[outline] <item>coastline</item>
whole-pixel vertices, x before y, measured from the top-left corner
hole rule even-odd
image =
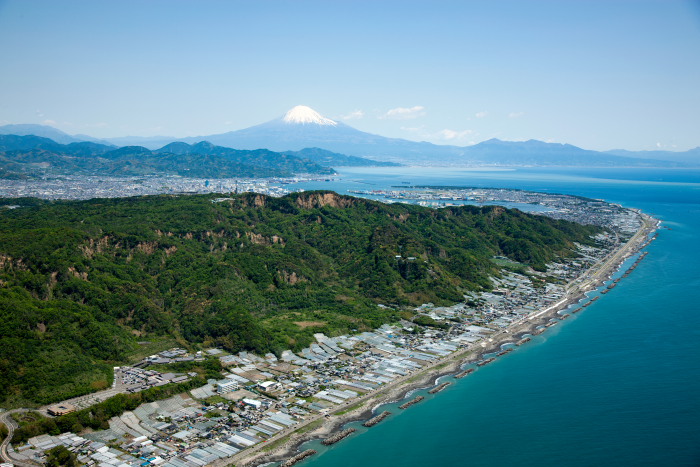
[[[639,211],[642,224],[638,231],[627,241],[567,285],[565,297],[556,303],[529,315],[485,339],[437,360],[415,372],[402,377],[364,395],[338,406],[325,415],[317,415],[293,427],[284,430],[268,440],[231,457],[209,464],[215,467],[223,467],[228,465],[253,466],[285,460],[297,453],[301,445],[309,441],[328,437],[340,431],[347,423],[371,418],[376,407],[406,398],[410,392],[436,385],[440,378],[459,372],[461,367],[479,361],[486,354],[500,351],[502,345],[516,342],[524,336],[551,322],[552,318],[560,317],[558,312],[586,298],[585,294],[602,286],[627,259],[638,252],[650,242],[649,235],[659,228],[661,222]]]

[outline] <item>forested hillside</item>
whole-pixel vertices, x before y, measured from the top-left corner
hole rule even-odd
[[[558,255],[572,255],[573,242],[590,243],[594,228],[497,207],[455,207],[436,210],[410,205],[381,203],[324,192],[311,192],[275,198],[249,193],[219,200],[215,195],[171,196],[48,202],[31,199],[0,200],[0,204],[21,206],[13,209],[0,208],[0,404],[28,400],[44,403],[100,388],[111,382],[111,367],[127,360],[137,347],[137,341],[167,335],[196,346],[220,346],[231,351],[249,349],[259,353],[307,346],[314,331],[334,335],[372,328],[398,318],[397,311],[376,305],[417,305],[427,302],[446,304],[462,300],[464,291],[489,287],[489,275],[499,273],[490,258],[500,254],[540,269]]]
[[[156,151],[139,146],[125,146],[120,148],[87,142],[60,144],[49,139],[35,136],[0,135],[0,178],[13,178],[18,179],[30,177],[56,176],[61,174],[80,175],[98,175],[114,177],[144,176],[148,175],[197,177],[202,178],[271,177],[286,177],[301,173],[308,174],[334,174],[334,170],[327,166],[322,166],[303,158],[288,154],[275,152],[264,149],[238,150],[213,145],[204,141],[191,145],[184,143],[172,143]]]

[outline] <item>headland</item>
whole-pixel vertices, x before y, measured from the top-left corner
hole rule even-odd
[[[415,372],[401,377],[360,397],[347,402],[329,411],[306,420],[293,428],[279,433],[264,444],[260,444],[245,450],[230,459],[223,459],[214,463],[213,467],[223,467],[231,464],[249,466],[281,461],[293,457],[304,443],[314,439],[325,439],[339,432],[350,422],[370,419],[381,405],[404,399],[415,390],[437,385],[441,377],[460,374],[466,365],[487,364],[496,359],[506,344],[522,345],[530,340],[531,336],[540,334],[558,323],[562,316],[558,313],[577,303],[581,306],[572,312],[577,312],[597,300],[599,295],[589,299],[586,294],[600,288],[629,258],[638,253],[653,240],[652,234],[660,225],[659,221],[639,211],[640,227],[629,240],[619,245],[588,269],[566,284],[564,296],[556,303],[535,311],[486,338],[441,358]],[[634,269],[643,257],[643,255],[624,272],[626,276]]]
[[[404,322],[354,336],[330,338],[320,334],[317,343],[297,355],[282,352],[281,362],[271,353],[263,358],[245,352],[220,357],[231,369],[225,380],[211,382],[174,401],[164,401],[163,412],[182,418],[166,436],[148,430],[155,428],[152,419],[161,413],[156,406],[125,413],[110,420],[110,434],[125,438],[124,449],[143,457],[155,442],[167,455],[166,460],[202,461],[211,466],[252,465],[293,459],[306,440],[336,438],[349,421],[371,419],[382,404],[401,400],[417,389],[434,387],[439,390],[438,380],[445,375],[466,376],[466,372],[486,365],[569,316],[560,312],[577,303],[574,313],[598,299],[597,295],[589,299],[585,295],[602,286],[623,263],[646,245],[659,223],[641,212],[622,208],[611,210],[596,200],[547,195],[547,199],[560,209],[554,214],[593,220],[614,210],[602,223],[615,221],[616,228],[599,235],[599,248],[578,245],[579,256],[548,265],[547,272],[528,270],[501,257],[493,258],[511,268],[494,281],[493,291],[467,295],[464,302],[451,307],[437,307],[427,304],[417,309],[428,324],[421,332],[413,333],[414,322]],[[185,429],[199,423],[204,431],[212,427],[200,411],[227,407],[224,401],[211,403],[211,397],[222,399],[221,395],[237,404],[236,413],[231,412],[225,425],[214,426],[210,437],[202,438]],[[570,208],[587,203],[595,207],[581,213]],[[228,386],[236,386],[237,380],[246,385],[233,393],[226,394]],[[98,433],[84,435],[97,450]],[[32,449],[20,453],[30,462]],[[41,444],[48,441],[42,437],[29,444]],[[130,374],[127,366],[120,371]],[[286,367],[290,377],[282,374]],[[74,442],[83,443],[74,435]]]

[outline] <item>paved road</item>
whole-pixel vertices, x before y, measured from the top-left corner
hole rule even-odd
[[[19,413],[33,411],[38,412],[45,416],[48,415],[47,410],[49,406],[63,404],[67,403],[76,406],[79,410],[90,406],[107,399],[117,394],[127,392],[128,386],[122,383],[121,374],[115,374],[115,384],[111,388],[101,391],[81,396],[71,399],[41,407],[37,409],[14,409],[0,413],[0,423],[4,424],[8,429],[8,435],[0,445],[0,459],[4,462],[10,463],[20,467],[36,467],[40,465],[31,461],[16,459],[10,456],[9,445],[15,430],[18,426],[11,416],[14,413]]]
[[[8,448],[14,433],[14,431],[18,426],[11,416],[14,413],[28,412],[30,409],[14,409],[0,413],[0,423],[4,424],[8,429],[8,435],[0,445],[0,457],[2,461],[22,467],[35,467],[39,464],[29,461],[18,460],[10,456]]]
[[[623,261],[624,257],[632,253],[645,242],[646,236],[655,229],[655,220],[647,215],[642,214],[642,225],[638,231],[632,236],[628,242],[608,257],[592,267],[590,271],[585,274],[582,281],[575,289],[586,291],[595,288],[599,282],[604,281],[611,272],[614,271],[615,267]]]

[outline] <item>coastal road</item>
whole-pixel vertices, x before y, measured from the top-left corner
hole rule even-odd
[[[581,282],[569,291],[572,295],[578,292],[585,292],[596,287],[596,283],[602,283],[611,272],[623,261],[625,257],[631,254],[642,245],[645,239],[656,227],[654,219],[646,215],[641,214],[642,225],[634,235],[622,247],[618,249],[612,254],[592,267],[583,277]]]
[[[12,419],[11,415],[15,413],[29,412],[31,409],[14,409],[0,413],[0,422],[6,426],[8,430],[8,434],[0,445],[0,457],[3,462],[14,464],[15,466],[26,467],[37,467],[39,464],[29,461],[18,460],[10,456],[9,447],[10,441],[12,438],[15,430],[18,426],[16,422]]]
[[[4,424],[8,429],[8,435],[0,445],[0,457],[2,461],[22,467],[35,467],[39,465],[31,461],[18,460],[10,456],[9,446],[15,430],[18,426],[11,416],[12,414],[33,411],[38,412],[45,416],[50,416],[47,411],[49,406],[64,404],[68,403],[74,405],[79,410],[90,406],[105,400],[119,393],[127,393],[128,386],[122,382],[121,375],[115,372],[115,381],[113,387],[94,393],[88,394],[64,401],[41,407],[37,409],[15,409],[0,413],[0,423]]]
[[[315,427],[311,429],[307,428],[317,421],[327,419],[332,416],[343,416],[347,414],[347,418],[336,424],[341,425],[350,419],[354,419],[353,414],[361,413],[369,409],[367,403],[373,400],[373,406],[388,401],[385,399],[396,399],[403,390],[409,388],[404,386],[412,380],[433,379],[435,370],[454,365],[453,369],[446,371],[446,373],[454,371],[460,363],[464,363],[464,359],[472,353],[484,350],[478,345],[474,344],[446,356],[440,358],[413,372],[398,378],[357,398],[343,403],[333,408],[326,414],[315,415],[293,426],[279,432],[265,442],[249,447],[231,457],[220,459],[211,463],[206,467],[224,467],[232,464],[239,465],[255,465],[267,462],[267,458],[262,460],[268,453],[272,453],[279,447],[269,448],[280,440],[297,433],[303,439],[305,433],[317,431]],[[296,443],[297,439],[291,439],[282,444],[288,446]],[[309,438],[318,438],[325,436],[316,434]],[[432,383],[423,383],[418,386],[421,386]],[[324,435],[331,435],[330,431]],[[382,400],[384,395],[389,396]],[[398,390],[397,394],[393,393]]]

